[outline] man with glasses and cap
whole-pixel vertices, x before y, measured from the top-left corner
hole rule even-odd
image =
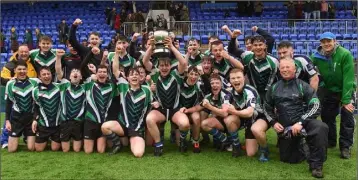
[[[339,141],[339,145],[341,153],[341,158],[346,159],[350,158],[351,154],[350,150],[353,144],[353,138],[355,123],[354,112],[355,108],[354,103],[356,99],[355,93],[356,83],[354,72],[354,66],[353,57],[350,51],[344,48],[337,43],[335,35],[330,32],[326,32],[320,35],[320,45],[315,53],[310,57],[320,74],[320,83],[318,91],[322,106],[321,117],[323,122],[327,124],[329,128],[328,141],[328,147],[332,148],[336,147],[337,140],[336,117],[341,112],[340,136]]]

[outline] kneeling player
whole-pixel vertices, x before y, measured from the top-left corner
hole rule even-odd
[[[212,74],[210,78],[211,90],[211,94],[206,95],[201,105],[205,108],[203,115],[206,116],[210,113],[212,117],[205,119],[201,122],[201,126],[204,131],[209,132],[218,143],[217,149],[224,150],[229,144],[227,137],[224,135],[223,131],[228,131],[224,122],[224,119],[228,117],[227,110],[230,104],[229,103],[231,97],[230,93],[223,89],[222,88],[222,84],[220,76],[217,74]]]
[[[243,70],[238,69],[234,69],[230,71],[230,82],[233,87],[231,94],[232,94],[231,104],[228,109],[229,116],[224,120],[227,127],[230,135],[233,142],[233,149],[232,156],[236,157],[240,155],[240,151],[241,149],[238,134],[238,129],[243,126],[245,127],[245,141],[246,151],[248,156],[253,156],[256,154],[258,146],[255,138],[251,130],[251,126],[257,115],[257,110],[260,111],[260,105],[258,104],[260,101],[258,93],[255,88],[249,85],[245,84],[245,79]]]
[[[129,139],[131,150],[135,157],[142,157],[144,153],[145,149],[144,132],[144,119],[150,106],[151,106],[152,96],[151,92],[148,86],[141,86],[140,81],[140,71],[136,68],[130,69],[127,76],[129,83],[120,75],[118,61],[114,61],[113,66],[113,70],[115,77],[121,76],[118,79],[117,85],[121,100],[122,110],[120,113],[119,121],[109,121],[105,122],[102,126],[102,132],[106,136],[108,140],[112,141],[113,147],[111,154],[117,153],[121,149],[121,145],[120,141],[119,136],[127,136]]]
[[[79,69],[72,69],[69,76],[70,81],[64,78],[63,79],[64,74],[62,70],[61,57],[65,54],[65,50],[57,50],[56,55],[57,53],[55,68],[58,80],[62,81],[61,82],[61,102],[62,106],[61,117],[61,125],[60,136],[61,144],[63,152],[68,152],[70,149],[70,140],[72,136],[73,140],[73,149],[75,152],[79,152],[81,148],[82,144],[83,124],[83,118],[85,103],[85,89],[84,85],[79,85],[82,78],[81,73]]]
[[[60,141],[60,125],[59,118],[61,109],[60,92],[60,85],[56,83],[52,83],[52,77],[51,71],[49,67],[44,66],[40,68],[39,77],[41,81],[38,86],[33,89],[32,95],[34,100],[36,104],[34,110],[34,115],[35,119],[32,124],[32,129],[34,133],[36,133],[35,147],[36,151],[43,151],[45,148],[50,137],[51,140],[51,150],[55,151],[59,150],[61,146]]]
[[[15,70],[16,78],[7,82],[5,93],[6,107],[6,128],[9,132],[9,136],[8,152],[14,152],[17,150],[19,137],[23,134],[27,137],[27,146],[30,151],[33,151],[35,148],[35,135],[32,131],[31,126],[33,115],[33,100],[31,96],[31,93],[34,87],[36,87],[38,83],[35,79],[27,77],[27,66],[26,62],[22,61],[18,61],[14,69]]]

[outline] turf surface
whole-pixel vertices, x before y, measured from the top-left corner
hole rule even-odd
[[[305,161],[299,164],[287,164],[279,161],[278,150],[275,146],[276,140],[276,136],[271,128],[268,133],[270,152],[270,161],[267,163],[260,163],[257,159],[257,157],[251,158],[244,156],[237,158],[231,158],[231,152],[215,152],[211,145],[202,147],[202,153],[198,154],[191,153],[191,147],[188,152],[184,154],[179,153],[176,146],[165,140],[164,155],[159,158],[153,156],[153,147],[147,147],[144,157],[140,159],[135,158],[127,147],[119,154],[112,156],[95,153],[88,155],[83,152],[77,153],[71,152],[67,153],[46,151],[41,153],[33,152],[28,152],[24,144],[20,145],[19,153],[9,153],[5,150],[1,150],[1,179],[313,179],[308,169],[308,165]],[[348,160],[343,160],[339,158],[339,152],[338,148],[328,149],[328,158],[324,166],[324,171],[325,179],[356,179],[356,142],[352,154],[352,158]],[[240,138],[244,137],[240,131]],[[167,130],[166,140],[169,134]]]

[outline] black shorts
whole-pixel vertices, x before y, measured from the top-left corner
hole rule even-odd
[[[104,135],[102,134],[101,127],[103,123],[100,123],[94,122],[90,120],[85,120],[84,125],[83,133],[84,139],[92,140],[96,140]]]
[[[13,117],[12,116],[10,121],[11,127],[11,131],[9,131],[9,136],[14,137],[19,137],[23,134],[25,136],[35,136],[35,133],[33,133],[32,128],[32,124],[33,120],[32,116],[22,116],[19,118]]]
[[[115,96],[117,97],[114,97],[108,110],[107,117],[106,116],[106,121],[114,120],[118,120],[119,116],[119,114],[122,110],[122,107],[120,103],[120,96]]]
[[[151,110],[156,110],[160,112],[160,113],[164,115],[167,121],[169,120],[171,121],[173,116],[175,116],[173,115],[181,109],[179,108],[170,109],[158,108],[154,108]]]
[[[252,118],[242,118],[240,122],[240,128],[238,129],[245,129],[245,139],[256,139],[251,130],[252,122]]]
[[[66,120],[68,121],[63,121],[60,126],[60,138],[61,142],[66,142],[70,141],[71,138],[76,141],[79,141],[83,139],[83,123],[82,121],[70,120]]]
[[[259,119],[261,119],[265,121],[268,126],[268,128],[269,130],[271,126],[267,118],[266,119],[266,115],[263,113],[259,113],[256,118],[255,121],[255,122]]]
[[[145,127],[142,128],[137,130],[137,131],[133,128],[127,128],[125,125],[118,121],[119,124],[122,128],[124,132],[124,136],[122,137],[137,137],[135,136],[142,137],[144,140],[144,133]]]
[[[60,126],[52,127],[46,127],[38,125],[37,128],[36,137],[35,142],[38,143],[44,143],[48,141],[49,139],[49,138],[53,141],[57,143],[60,143]]]
[[[228,133],[228,130],[226,125],[224,121],[224,118],[220,117],[212,117],[216,119],[217,119],[224,128],[224,131],[222,132]]]

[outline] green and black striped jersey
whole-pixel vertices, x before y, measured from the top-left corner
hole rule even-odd
[[[180,107],[184,107],[189,108],[193,107],[201,103],[201,102],[203,98],[203,94],[200,88],[200,82],[197,83],[193,85],[189,85],[185,82],[186,80],[185,78],[184,81],[181,87],[180,106]]]
[[[140,89],[134,90],[131,89],[128,83],[124,78],[121,77],[117,79],[117,85],[121,102],[122,107],[122,111],[120,112],[119,119],[126,127],[132,129],[136,131],[144,131],[144,123],[147,113],[151,106],[152,98],[152,93],[148,86],[141,85]]]
[[[85,109],[86,97],[84,84],[80,85],[76,85],[72,84],[66,79],[62,79],[61,84],[61,103],[62,105],[61,118],[59,118],[63,121],[71,120],[75,120],[82,121]]]
[[[217,99],[214,99],[214,95],[211,93],[205,96],[204,99],[207,99],[210,103],[212,105],[218,108],[222,108],[222,105],[225,104],[230,104],[231,96],[232,96],[231,93],[226,90],[222,89],[219,94]]]
[[[317,71],[316,71],[312,62],[307,56],[303,55],[294,55],[293,59],[294,59],[296,67],[296,78],[298,78],[306,82],[306,83],[310,83],[310,78],[317,74]]]
[[[40,126],[51,127],[55,127],[59,125],[60,123],[59,119],[61,111],[60,89],[61,84],[56,83],[52,83],[48,85],[42,84],[44,83],[39,83],[38,86],[33,89],[32,96],[36,104],[35,108],[36,108],[35,112],[38,112],[38,121]]]
[[[30,57],[31,61],[34,66],[34,67],[38,74],[40,69],[40,68],[44,66],[50,67],[53,78],[53,82],[54,82],[58,81],[55,79],[56,75],[55,69],[56,55],[56,51],[55,49],[51,49],[46,53],[48,54],[44,54],[40,52],[40,49],[35,49],[30,51]]]
[[[153,75],[151,75],[151,77],[154,83],[156,83],[156,95],[157,99],[161,105],[163,109],[174,109],[179,107],[180,91],[182,82],[183,84],[183,75],[179,75],[177,70],[171,70],[169,75],[168,76],[164,78],[160,76],[160,74],[158,70],[154,70]]]
[[[204,53],[203,55],[200,51],[199,54],[194,57],[191,57],[190,55],[189,60],[189,66],[196,66],[201,65],[202,61],[202,57],[204,56]]]
[[[105,120],[107,116],[108,110],[111,104],[112,100],[117,94],[117,89],[115,85],[115,84],[108,82],[103,84],[98,82],[90,81],[92,82],[85,83],[86,97],[86,108],[85,119],[90,120],[97,123],[103,123]]]
[[[215,61],[214,60],[213,67],[219,71],[219,75],[220,75],[226,79],[230,78],[229,77],[229,73],[230,71],[233,67],[229,61],[225,59],[223,59],[219,62]]]
[[[120,56],[118,60],[120,65],[123,66],[125,74],[127,74],[130,68],[132,68],[136,66],[136,60],[128,54],[127,54],[121,58]],[[114,59],[113,60],[115,53],[116,52],[111,52],[109,53],[108,54],[108,61],[111,66],[109,67],[112,67],[112,63]],[[109,68],[109,72],[112,76],[112,68]]]
[[[255,88],[254,87],[247,84],[245,84],[241,93],[237,92],[234,88],[231,90],[232,98],[230,103],[234,105],[234,107],[238,110],[243,110],[249,107],[255,108],[254,117],[256,117],[258,113],[263,113],[263,111],[259,94]]]
[[[5,100],[9,100],[13,103],[12,105],[12,109],[13,113],[10,114],[14,115],[14,111],[20,114],[25,112],[28,113],[33,113],[33,108],[34,102],[32,96],[32,92],[35,87],[37,87],[38,83],[40,82],[39,79],[35,78],[28,78],[24,80],[15,79],[8,81],[8,82],[5,89]]]
[[[273,83],[277,81],[277,76],[279,65],[279,61],[274,57],[270,55],[266,55],[266,58],[264,59],[259,60],[255,58],[254,53],[250,51],[245,51],[245,52],[241,54],[242,61],[245,68],[247,68],[246,72],[248,72],[248,77],[251,85],[255,87],[259,92],[264,92],[268,90],[271,86]]]

